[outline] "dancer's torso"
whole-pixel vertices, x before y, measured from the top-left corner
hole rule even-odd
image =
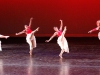
[[[62,31],[60,29],[57,33],[57,35],[58,37],[62,35]]]
[[[30,34],[32,31],[28,25],[27,29],[25,29],[25,33],[28,34]]]

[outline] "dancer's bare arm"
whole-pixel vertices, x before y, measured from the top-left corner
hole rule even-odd
[[[44,41],[47,42],[48,42],[52,40],[57,34],[56,32],[49,38],[51,39]]]
[[[99,28],[98,26],[97,28],[95,28],[89,31],[88,33],[91,33],[100,29]]]
[[[29,27],[31,27],[33,18],[30,18]]]
[[[59,31],[60,29],[62,31],[63,24],[63,20],[60,20],[61,23]]]
[[[16,33],[16,35],[20,35],[26,32],[25,31],[24,29],[23,31],[22,31],[18,33]]]

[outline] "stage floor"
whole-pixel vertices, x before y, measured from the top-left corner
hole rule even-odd
[[[11,43],[13,44],[6,43],[2,43],[2,49],[3,49],[0,53],[0,75],[100,75],[100,43],[96,41],[91,41],[93,42],[87,41],[81,40],[83,41],[69,41],[69,46],[70,52],[69,54],[65,53],[63,55],[63,59],[60,59],[58,55],[59,55],[60,51],[60,49],[56,42],[52,43],[37,43],[37,49],[36,47],[33,51],[33,55],[31,58],[29,55],[29,48],[27,43],[16,43],[18,44]]]

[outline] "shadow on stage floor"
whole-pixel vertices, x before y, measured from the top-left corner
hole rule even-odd
[[[57,45],[56,40],[58,38],[54,38],[50,43],[45,43],[45,40],[49,38],[42,38],[38,37],[37,40],[37,49],[36,47],[33,51],[33,55],[31,58],[29,55],[29,47],[27,43],[26,44],[25,39],[24,37],[22,38],[10,38],[6,40],[5,39],[1,39],[2,43],[2,49],[3,49],[0,53],[0,75],[100,75],[100,40],[99,42],[98,38],[67,38],[67,39],[69,46],[70,52],[69,54],[65,53],[63,55],[63,59],[60,59],[58,55],[59,55],[60,51],[60,47]]]

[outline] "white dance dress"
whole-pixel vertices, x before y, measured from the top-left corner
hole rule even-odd
[[[57,35],[58,33],[58,37],[57,42],[61,49],[68,53],[69,53],[69,50],[68,43],[65,37],[64,38],[64,33],[63,35],[62,31],[58,31]]]
[[[34,35],[34,31],[31,30],[30,27],[26,30],[27,37],[26,35],[26,40],[27,42],[30,46],[30,50],[36,47],[36,39]]]

